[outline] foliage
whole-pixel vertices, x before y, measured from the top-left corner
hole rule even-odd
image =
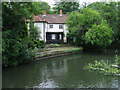
[[[41,40],[34,40],[35,45],[33,46],[39,48],[44,48],[45,47],[45,43],[44,40],[39,41]]]
[[[119,44],[120,40],[119,20],[119,10],[120,6],[119,4],[120,2],[108,2],[110,3],[104,2],[95,2],[88,5],[88,6],[80,10],[80,13],[76,12],[72,12],[67,22],[68,30],[69,30],[68,37],[71,41],[72,40],[75,45],[81,45],[85,47],[91,46],[94,47],[94,46],[101,47],[105,47],[110,45],[111,44],[115,44],[113,43]],[[104,21],[106,22],[103,22]],[[102,31],[104,32],[101,32]]]
[[[3,66],[7,67],[8,66],[15,66],[21,63],[29,62],[30,60],[34,59],[34,55],[31,50],[33,49],[29,48],[28,49],[27,42],[28,44],[27,40],[28,42],[27,38],[22,39],[21,41],[17,41],[17,40],[10,37],[9,36],[13,34],[7,32],[6,30],[4,33],[3,31],[3,37],[2,44],[3,42],[2,48],[2,52],[3,56],[2,54],[2,60]]]
[[[59,44],[55,44],[51,43],[50,46],[51,47],[59,47],[60,45]]]
[[[38,27],[31,27],[29,31],[29,34],[30,38],[34,39],[35,40],[39,40],[40,36],[40,33],[42,33],[38,31]]]
[[[53,8],[55,12],[55,13],[59,14],[60,9],[64,10],[63,11],[63,14],[69,13],[73,11],[79,11],[79,4],[76,0],[76,2],[67,2],[63,0],[60,1],[55,3],[54,7],[55,6],[54,8],[53,6]]]
[[[101,9],[107,4],[104,2],[94,2],[92,3],[87,6],[89,8],[93,8],[91,9],[96,10],[100,12],[101,12]]]
[[[45,47],[45,43],[44,40],[33,40],[31,37],[28,41],[28,48],[34,49],[35,48],[40,48],[38,49],[43,48]]]
[[[41,11],[46,10],[46,13],[49,14],[51,13],[50,8],[51,8],[47,2],[39,2],[39,6],[41,9]],[[44,13],[39,13],[42,14]]]
[[[116,55],[115,58],[114,64],[120,66],[120,56]]]
[[[86,66],[85,67],[86,69],[99,70],[100,70],[100,72],[104,73],[106,75],[118,75],[119,77],[120,73],[118,63],[119,62],[120,62],[120,59],[117,55],[115,58],[115,63],[114,61],[112,65],[112,63],[106,62],[103,60],[99,61],[95,60],[93,64],[91,63],[90,63]],[[113,65],[114,64],[116,65]],[[120,64],[120,63],[119,63],[119,64]]]
[[[77,45],[81,45],[83,46],[85,45],[85,41],[84,37],[85,39],[85,34],[89,29],[90,27],[91,29],[92,25],[96,24],[96,25],[100,24],[102,20],[101,19],[100,15],[97,11],[87,8],[85,8],[80,11],[83,13],[76,12],[72,12],[69,17],[69,19],[68,19],[66,24],[67,24],[69,32],[68,35],[69,38],[73,38],[73,42]]]
[[[94,46],[98,46],[98,47],[110,45],[112,42],[112,38],[113,32],[111,28],[109,28],[108,23],[107,25],[105,21],[101,21],[103,22],[99,25],[94,24],[91,28],[90,27],[87,33],[86,31],[85,38],[86,42],[89,43],[90,43]]]
[[[104,19],[105,19],[110,26],[114,32],[114,38],[113,36],[114,42],[119,42],[120,38],[120,33],[119,26],[118,22],[119,24],[119,15],[120,15],[119,11],[120,5],[119,4],[120,2],[108,2],[110,3],[104,2],[96,2],[89,4],[88,7],[93,9],[99,11],[101,15],[103,18]]]
[[[7,3],[9,2],[6,2],[2,3],[2,17],[3,15],[2,24],[2,55],[2,65],[5,67],[11,66],[15,66],[19,64],[29,62],[33,59],[35,58],[35,56],[33,52],[33,49],[36,47],[35,45],[35,41],[37,34],[34,34],[31,36],[32,38],[29,37],[28,32],[28,31],[25,20],[26,18],[30,18],[31,19],[34,14],[37,14],[36,11],[40,9],[36,6],[38,6],[36,2],[13,2]],[[43,41],[39,41],[39,44],[37,46],[44,46],[44,42]],[[34,33],[36,33],[35,31]]]
[[[46,43],[45,42],[44,40],[40,40],[39,42],[40,44],[38,45],[42,48],[44,48]]]

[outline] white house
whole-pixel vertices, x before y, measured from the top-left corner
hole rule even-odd
[[[67,42],[67,40],[66,36],[68,31],[67,30],[67,26],[65,25],[66,19],[70,16],[66,14],[62,14],[62,10],[60,10],[60,14],[56,15],[57,14],[46,14],[46,11],[44,11],[43,15],[40,15],[34,16],[34,26],[38,27],[38,28],[41,33],[40,41],[41,40],[43,40],[47,43],[58,43]]]
[[[67,26],[65,25],[66,19],[70,16],[66,14],[62,14],[62,10],[60,10],[60,14],[59,15],[53,14],[46,14],[46,11],[44,11],[43,15],[40,15],[34,16],[34,26],[37,26],[38,27],[40,32],[41,32],[41,36],[40,40],[43,40],[47,43],[56,43],[67,42],[67,40],[66,35],[68,31],[67,30]]]

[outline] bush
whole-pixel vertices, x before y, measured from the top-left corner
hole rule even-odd
[[[38,44],[42,47],[40,48],[43,48],[45,47],[45,43],[44,40],[39,41],[40,44]]]
[[[44,48],[45,47],[45,43],[44,40],[34,40],[34,45],[35,43],[34,47],[40,48]]]
[[[30,48],[34,49],[35,48],[34,41],[30,38],[28,41],[28,48]]]
[[[20,40],[18,40],[10,38],[8,39],[8,35],[9,37],[11,33],[8,33],[8,31],[4,32],[3,33],[3,37],[4,37],[2,41],[3,45],[2,46],[2,55],[3,53],[2,58],[2,65],[5,67],[12,66],[16,66],[21,63],[28,62],[29,62],[35,57],[32,51],[32,48],[30,48],[34,45],[29,46],[31,45],[29,44],[33,42],[28,38],[24,38]],[[7,38],[5,38],[6,36]]]
[[[120,65],[120,56],[115,55],[117,56],[115,56],[115,60],[114,64],[118,65],[119,67]]]

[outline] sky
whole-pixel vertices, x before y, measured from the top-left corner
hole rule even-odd
[[[85,3],[83,2],[90,3],[94,2],[107,1],[120,1],[120,0],[78,0],[80,4]],[[59,1],[57,0],[41,0],[46,2],[52,7],[53,7],[55,3],[55,1]],[[67,0],[65,1],[69,1],[71,0]]]

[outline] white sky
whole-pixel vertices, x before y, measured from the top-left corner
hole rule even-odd
[[[119,1],[120,1],[120,0],[78,0],[80,4],[85,3],[83,2],[90,3],[94,2],[107,1],[117,1],[115,2]],[[55,3],[55,1],[59,1],[57,0],[41,0],[45,2],[47,2],[52,8]],[[71,0],[66,0],[66,2],[69,1]]]

